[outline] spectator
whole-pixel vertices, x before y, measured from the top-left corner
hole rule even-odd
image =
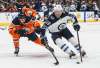
[[[93,7],[94,11],[99,11],[99,9],[95,1],[93,3]]]
[[[77,7],[74,1],[73,0],[70,6],[70,11],[73,12],[77,11],[76,7],[77,9]]]
[[[44,18],[46,19],[49,15],[49,11],[48,6],[44,3],[42,3],[42,8],[41,8],[44,13]]]
[[[93,8],[95,16],[95,20],[98,20],[99,16],[99,9],[95,1],[93,3]]]
[[[34,2],[30,2],[30,7],[33,9],[35,9],[35,5]]]
[[[77,7],[77,11],[80,11],[81,6],[81,2],[82,1],[78,0],[76,2]]]
[[[0,11],[3,12],[6,10],[3,4],[1,4],[0,7]]]
[[[87,11],[93,11],[93,3],[91,2],[89,2],[87,6]]]
[[[50,12],[51,11],[53,10],[53,5],[50,1],[48,4],[48,8]]]
[[[41,11],[41,1],[37,0],[35,3],[35,8],[37,11]]]
[[[69,12],[70,10],[70,2],[68,1],[65,2],[67,3],[63,6],[65,11],[65,12]]]
[[[21,2],[19,2],[15,3],[15,4],[17,8],[17,11],[20,12],[21,12],[22,8],[23,7],[25,3]]]
[[[12,4],[7,8],[8,9],[5,11],[11,12],[17,12],[17,9],[16,5]]]
[[[83,2],[82,0],[81,5],[80,11],[86,11],[87,9],[87,4],[84,0]]]

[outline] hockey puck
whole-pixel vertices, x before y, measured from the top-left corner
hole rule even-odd
[[[78,64],[80,64],[80,62],[75,62]]]

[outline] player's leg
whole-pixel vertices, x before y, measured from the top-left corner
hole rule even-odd
[[[70,39],[67,40],[73,45],[74,45],[74,46],[79,52],[80,48],[77,40],[75,37],[71,37]],[[83,58],[85,56],[86,54],[86,53],[82,47],[81,45],[81,50]]]
[[[13,39],[13,41],[15,49],[14,54],[18,55],[19,51],[19,45],[20,47],[19,43],[20,35],[15,33],[16,34],[12,35]]]
[[[32,33],[27,36],[29,40],[30,40],[36,43],[37,44],[42,45],[41,40],[36,34],[37,33]]]
[[[52,34],[52,38],[55,44],[59,47],[61,47],[59,48],[65,52],[65,53],[70,54],[71,51],[75,51],[73,52],[78,53],[76,49],[72,46],[68,46],[70,45],[66,43],[59,34]]]
[[[19,43],[20,35],[15,32],[16,31],[12,29],[14,28],[9,28],[8,30],[11,35],[12,35],[14,47],[15,49],[14,54],[17,54],[18,56],[19,50]]]
[[[80,49],[79,50],[79,45],[77,40],[69,30],[67,27],[65,30],[64,29],[62,33],[63,35],[75,48],[79,51]],[[82,53],[83,58],[86,54],[86,53],[83,49],[81,45]],[[73,56],[73,53],[72,54]]]
[[[35,33],[33,33],[27,36],[29,40],[30,40],[36,43],[37,44],[44,46],[44,47],[50,51],[54,52],[54,49],[49,46],[47,41],[44,40],[43,42]]]
[[[13,38],[13,42],[14,44],[15,50],[14,54],[18,54],[19,52],[19,39],[17,38]]]

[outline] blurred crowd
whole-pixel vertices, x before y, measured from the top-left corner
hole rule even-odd
[[[97,6],[96,1],[90,2],[86,2],[85,0],[79,1],[81,0],[58,0],[60,1],[49,0],[51,1],[47,0],[46,2],[43,0],[35,0],[35,2],[31,0],[28,1],[30,2],[23,2],[25,1],[17,2],[14,0],[3,1],[1,0],[0,3],[0,12],[5,12],[3,11],[8,12],[17,12],[20,7],[21,9],[22,5],[26,4],[30,5],[30,7],[37,10],[38,11],[52,11],[53,7],[57,4],[61,4],[66,12],[72,11],[76,12],[74,11],[98,11],[99,9]]]

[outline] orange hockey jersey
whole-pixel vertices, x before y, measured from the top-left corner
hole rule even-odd
[[[11,23],[9,27],[9,29],[8,29],[10,34],[14,36],[12,37],[20,37],[20,35],[16,33],[16,30],[25,29],[29,32],[26,32],[26,34],[32,34],[30,33],[35,32],[35,29],[39,27],[41,27],[41,22],[37,20],[38,21],[31,21],[27,23],[24,23],[26,24],[22,26],[18,25],[15,25]]]

